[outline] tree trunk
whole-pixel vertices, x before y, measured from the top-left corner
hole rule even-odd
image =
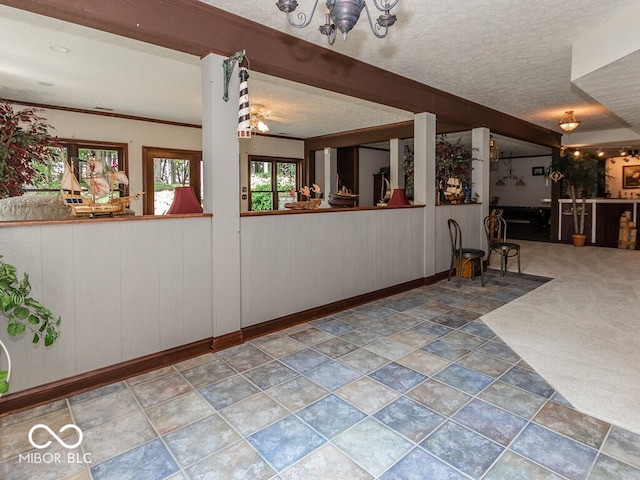
[[[575,187],[572,185],[569,187],[572,200],[572,213],[574,228],[574,233],[580,233],[579,229],[578,220],[577,206],[576,195],[576,191]]]
[[[585,217],[586,213],[586,197],[582,196],[582,209],[580,215],[580,223],[579,228],[580,226],[578,233],[580,234],[584,234]]]

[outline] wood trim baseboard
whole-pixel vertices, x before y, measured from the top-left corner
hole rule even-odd
[[[242,328],[242,333],[245,341],[255,338],[302,323],[329,315],[366,303],[416,288],[428,284],[433,283],[430,278],[422,278],[359,295],[342,300],[323,305],[254,325]]]
[[[177,347],[116,364],[56,381],[3,396],[0,400],[0,417],[13,413],[74,395],[156,369],[182,361],[212,351],[212,339],[208,338]]]
[[[0,417],[58,400],[122,380],[213,351],[217,352],[243,343],[248,340],[272,333],[289,327],[373,301],[426,285],[432,284],[447,277],[448,272],[442,272],[432,276],[418,279],[327,304],[244,328],[238,331],[216,337],[201,340],[184,345],[109,366],[0,397]]]
[[[214,352],[218,352],[218,351],[233,347],[244,343],[244,336],[242,331],[237,331],[218,337],[214,337],[212,347]]]

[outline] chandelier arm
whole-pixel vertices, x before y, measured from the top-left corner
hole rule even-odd
[[[374,35],[379,38],[385,38],[388,32],[388,27],[381,27],[377,22],[374,26],[368,7],[366,3],[364,3],[364,9],[366,10],[367,16],[371,30]],[[378,31],[382,31],[385,33],[378,33]],[[376,6],[377,8],[377,3]]]
[[[328,34],[327,37],[328,44],[332,46],[333,45],[334,45],[336,37],[336,30],[334,29],[331,34]]]
[[[287,12],[287,19],[290,25],[296,28],[303,28],[309,25],[315,13],[318,2],[318,0],[316,0],[314,5],[309,16],[304,13],[300,12],[295,16],[303,23],[294,23],[291,18],[291,12]]]
[[[392,4],[385,3],[385,5],[381,6],[378,5],[378,1],[377,0],[373,0],[373,2],[376,8],[381,11],[387,11],[393,9],[397,4],[399,0],[395,0]]]

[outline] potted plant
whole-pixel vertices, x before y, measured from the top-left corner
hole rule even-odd
[[[28,331],[33,334],[32,342],[37,344],[42,340],[45,346],[51,346],[60,335],[59,329],[61,318],[57,318],[49,309],[30,296],[31,287],[26,273],[19,280],[16,267],[3,261],[0,254],[0,313],[8,321],[7,332],[12,337],[20,336]],[[11,364],[7,349],[0,340],[0,354],[4,353],[7,357],[8,369],[0,372],[0,396],[8,391]]]
[[[0,198],[24,195],[25,186],[30,185],[38,174],[37,164],[46,165],[58,156],[54,148],[57,144],[57,139],[48,133],[50,127],[34,108],[26,108],[19,111],[15,111],[12,104],[5,100],[0,100]]]
[[[573,235],[573,245],[578,246],[584,246],[586,239],[585,229],[586,199],[595,196],[599,182],[603,181],[606,176],[606,168],[599,163],[597,157],[586,152],[564,150],[561,155],[553,159],[551,177],[556,181],[563,179],[563,189],[565,189],[572,201]],[[578,197],[582,201],[578,209]]]
[[[472,149],[462,144],[461,137],[454,143],[449,142],[445,134],[439,136],[438,142],[436,144],[436,156],[435,160],[436,170],[436,182],[440,201],[451,201],[452,199],[457,202],[463,201],[465,188],[470,189],[470,180],[467,179],[471,174],[473,157],[472,153]],[[449,189],[448,197],[443,193]]]

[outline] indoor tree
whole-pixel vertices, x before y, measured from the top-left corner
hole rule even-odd
[[[34,178],[38,173],[37,164],[48,164],[57,157],[56,149],[51,147],[57,146],[57,139],[48,133],[52,127],[38,114],[40,110],[30,107],[15,111],[13,104],[8,101],[0,99],[0,198],[23,195],[25,191],[25,187],[33,183]]]
[[[560,156],[555,157],[552,162],[552,178],[556,181],[562,179],[563,185],[572,201],[572,214],[574,230],[574,235],[584,235],[586,208],[586,199],[595,196],[599,182],[603,181],[607,176],[605,167],[601,164],[595,156],[587,152],[563,150]],[[578,210],[578,198],[581,198],[581,206]]]

